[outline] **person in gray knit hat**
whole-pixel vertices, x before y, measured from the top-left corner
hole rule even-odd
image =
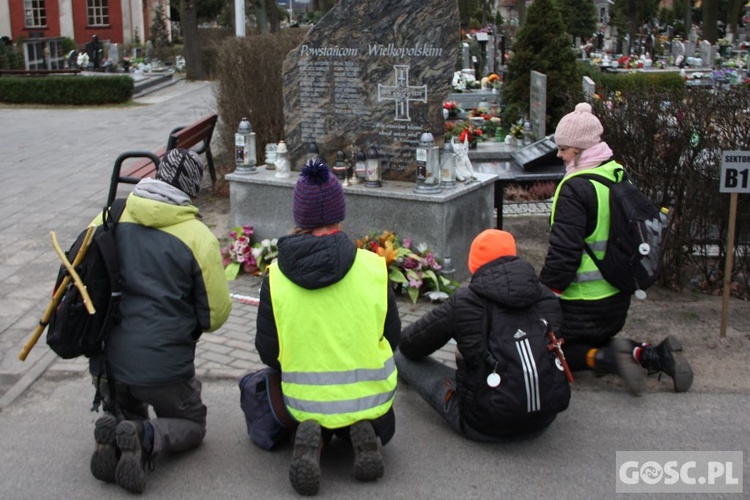
[[[562,117],[555,131],[555,141],[558,147],[558,157],[565,161],[566,172],[554,196],[548,252],[539,279],[559,296],[563,314],[563,325],[559,334],[565,339],[565,355],[572,370],[593,370],[599,375],[614,373],[621,376],[631,394],[640,395],[646,374],[665,373],[672,377],[675,392],[686,392],[692,384],[693,372],[683,353],[681,343],[672,335],[656,346],[623,338],[617,335],[625,324],[632,295],[618,289],[606,281],[585,249],[586,244],[602,255],[608,240],[610,223],[609,188],[596,177],[613,182],[621,181],[624,167],[615,161],[613,152],[603,139],[603,126],[588,103],[579,103],[572,112]]]
[[[88,366],[98,393],[103,398],[105,413],[95,421],[94,435],[96,446],[90,460],[90,470],[97,479],[118,485],[132,493],[142,493],[146,486],[146,474],[154,457],[173,452],[182,452],[199,446],[206,432],[207,409],[201,399],[201,382],[196,378],[194,360],[196,343],[203,333],[216,330],[225,322],[231,312],[231,303],[218,240],[199,218],[198,209],[190,201],[199,191],[203,168],[199,155],[184,149],[174,149],[168,153],[159,166],[155,179],[144,178],[136,185],[114,230],[122,285],[119,323],[112,329],[105,348],[105,355],[91,358]],[[102,223],[101,214],[94,220]],[[111,387],[107,379],[115,381]]]
[[[297,492],[304,495],[316,495],[321,483],[320,457],[324,444],[334,436],[350,442],[354,452],[353,476],[360,481],[374,481],[384,474],[384,466],[379,447],[390,440],[395,430],[395,415],[392,407],[397,378],[393,354],[400,340],[400,322],[394,290],[388,285],[388,272],[384,258],[370,251],[361,249],[340,229],[346,210],[344,191],[326,163],[318,158],[307,161],[294,188],[293,213],[296,226],[292,234],[281,237],[278,241],[278,259],[270,265],[261,285],[255,341],[256,348],[262,361],[272,370],[281,371],[281,386],[287,411],[298,423],[289,473],[290,482]]]

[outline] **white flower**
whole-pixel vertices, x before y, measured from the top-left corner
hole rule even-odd
[[[448,299],[449,297],[447,293],[440,291],[429,291],[431,292],[426,292],[425,294],[431,301],[436,302],[441,302]]]

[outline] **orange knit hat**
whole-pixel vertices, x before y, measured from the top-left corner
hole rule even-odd
[[[515,240],[512,234],[505,231],[494,229],[487,229],[480,233],[472,242],[469,255],[468,266],[471,273],[474,274],[477,269],[488,262],[504,256],[516,256],[516,250]]]

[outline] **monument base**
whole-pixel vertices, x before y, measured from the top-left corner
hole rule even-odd
[[[459,182],[457,188],[428,195],[414,193],[415,182],[384,181],[381,188],[371,188],[360,184],[344,187],[346,202],[346,217],[341,228],[353,241],[373,232],[393,231],[403,238],[410,238],[415,245],[425,243],[440,260],[449,261],[455,271],[445,274],[451,279],[460,281],[470,276],[467,263],[470,246],[473,239],[482,230],[493,227],[494,187],[497,175],[478,172],[477,180],[468,184]],[[247,175],[234,173],[225,176],[230,185],[231,222],[233,226],[251,225],[255,230],[254,241],[280,237],[290,233],[294,226],[292,211],[293,191],[300,172],[292,172],[290,178],[277,178],[274,171],[259,166],[257,174]]]

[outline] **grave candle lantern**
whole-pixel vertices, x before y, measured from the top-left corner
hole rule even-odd
[[[257,173],[256,164],[256,149],[255,134],[252,130],[251,125],[247,118],[243,117],[239,125],[235,138],[235,147],[236,173],[243,174],[252,174]]]
[[[347,175],[347,166],[345,157],[345,153],[341,150],[336,151],[336,160],[333,166],[332,171],[336,178],[342,181],[346,179]]]
[[[359,151],[356,156],[355,171],[355,178],[362,182],[366,181],[367,163],[367,159],[365,153],[361,151]]]
[[[440,182],[440,167],[439,150],[432,134],[428,132],[424,132],[420,137],[419,144],[416,150],[417,170],[417,183],[414,191],[418,193],[427,194],[439,193],[441,191]]]
[[[366,155],[366,178],[365,187],[382,187],[380,167],[380,159],[378,151],[374,146],[370,146]]]
[[[441,163],[441,187],[447,189],[452,189],[456,188],[456,156],[451,141],[446,140],[443,147]]]

